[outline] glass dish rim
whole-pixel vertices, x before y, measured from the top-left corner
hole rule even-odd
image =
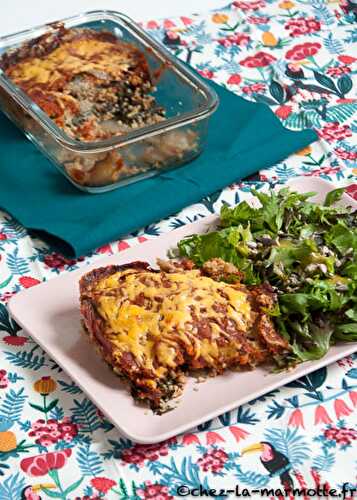
[[[66,148],[76,152],[103,152],[111,150],[115,147],[122,147],[179,127],[207,118],[215,111],[219,103],[219,99],[215,91],[190,69],[174,56],[161,44],[148,34],[134,21],[126,15],[118,11],[102,9],[87,11],[52,22],[39,25],[11,34],[0,36],[0,48],[13,39],[26,36],[36,31],[43,30],[60,23],[76,25],[83,18],[104,16],[107,20],[121,21],[140,38],[153,48],[164,58],[192,84],[199,88],[206,99],[206,105],[195,111],[186,112],[174,117],[169,118],[159,123],[135,129],[122,136],[116,136],[102,141],[90,142],[77,141],[69,136],[50,119],[44,111],[31,100],[29,96],[8,79],[0,68],[0,86],[16,101],[59,143]]]

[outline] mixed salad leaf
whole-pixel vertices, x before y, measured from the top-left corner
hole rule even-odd
[[[290,343],[291,353],[283,362],[287,364],[318,359],[326,354],[331,344],[338,340],[357,341],[357,211],[336,205],[343,193],[343,189],[337,189],[328,193],[323,204],[317,204],[308,200],[316,193],[299,194],[284,188],[277,192],[264,193],[253,190],[253,194],[261,204],[256,209],[244,201],[233,208],[224,205],[221,210],[220,228],[216,231],[201,235],[189,236],[178,243],[180,255],[190,258],[199,266],[211,258],[219,257],[236,265],[245,275],[244,284],[251,285],[269,282],[278,296],[278,307],[271,314],[277,329]]]

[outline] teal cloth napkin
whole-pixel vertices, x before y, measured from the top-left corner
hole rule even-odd
[[[218,110],[211,116],[207,145],[203,153],[189,164],[159,175],[104,194],[87,194],[76,189],[58,171],[6,117],[0,114],[0,206],[30,230],[41,231],[41,237],[48,235],[52,245],[65,254],[78,257],[89,253],[98,247],[129,233],[172,214],[214,192],[261,169],[274,165],[296,151],[306,146],[318,138],[313,130],[293,132],[284,128],[278,119],[266,105],[249,102],[213,83],[220,100]]]

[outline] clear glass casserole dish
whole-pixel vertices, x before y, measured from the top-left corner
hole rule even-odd
[[[104,192],[162,172],[188,162],[201,153],[206,141],[209,117],[218,107],[218,96],[201,78],[179,61],[126,16],[115,12],[102,10],[90,12],[0,38],[0,108],[77,188],[93,193]]]

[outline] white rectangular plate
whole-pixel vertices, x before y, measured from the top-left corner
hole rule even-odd
[[[80,322],[78,281],[83,274],[94,268],[114,264],[121,264],[137,260],[147,261],[154,266],[158,257],[165,258],[169,249],[174,247],[186,235],[207,232],[217,222],[217,216],[210,216],[197,222],[185,226],[116,255],[105,258],[90,265],[19,293],[10,300],[9,309],[13,317],[32,337],[72,378],[113,423],[124,436],[138,443],[155,443],[185,431],[304,375],[329,364],[357,350],[357,343],[339,345],[332,347],[327,355],[321,360],[301,364],[294,371],[272,374],[261,368],[241,373],[228,372],[199,384],[190,377],[177,408],[161,416],[155,415],[149,410],[136,404],[127,389],[100,358],[81,330]],[[318,193],[314,201],[323,201],[327,192],[335,187],[331,184],[316,177],[302,177],[291,180],[288,184],[299,192],[314,191]],[[351,205],[357,208],[357,203],[345,194],[341,203]]]

